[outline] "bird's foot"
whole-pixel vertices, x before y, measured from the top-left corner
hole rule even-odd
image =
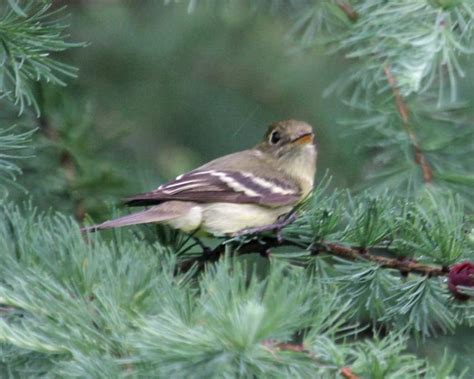
[[[232,236],[236,237],[240,237],[246,235],[254,235],[270,231],[275,231],[276,233],[277,239],[280,244],[283,240],[282,231],[284,227],[290,224],[295,221],[297,217],[295,213],[292,213],[280,216],[275,223],[258,227],[246,228],[241,230],[237,232]]]
[[[212,251],[212,249],[208,246],[203,243],[200,239],[194,236],[191,236],[191,237],[194,241],[196,245],[197,245],[202,249],[203,255],[210,255],[210,254]]]

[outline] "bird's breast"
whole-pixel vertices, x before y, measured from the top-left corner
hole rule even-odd
[[[316,162],[317,154],[313,146],[307,145],[301,153],[289,160],[285,161],[282,165],[284,168],[285,172],[297,182],[301,190],[301,199],[305,198],[313,189],[315,173],[316,173]]]

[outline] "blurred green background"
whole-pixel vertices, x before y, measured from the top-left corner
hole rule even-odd
[[[186,2],[166,6],[158,1],[99,1],[83,2],[80,6],[70,1],[72,39],[91,43],[87,48],[71,50],[68,61],[80,68],[79,77],[70,90],[92,103],[92,114],[99,138],[124,130],[125,136],[120,141],[131,153],[123,163],[132,176],[139,175],[135,170],[137,163],[147,174],[134,178],[149,189],[161,182],[218,156],[252,146],[258,142],[269,123],[280,119],[293,118],[306,120],[316,127],[320,147],[319,176],[330,170],[338,186],[347,187],[357,182],[361,165],[355,155],[355,144],[344,136],[344,130],[334,117],[344,111],[342,103],[335,97],[323,97],[323,92],[344,67],[337,56],[329,57],[316,49],[304,52],[292,51],[293,44],[286,38],[292,21],[266,11],[253,12],[248,6],[234,6],[221,11],[203,6],[188,15]]]

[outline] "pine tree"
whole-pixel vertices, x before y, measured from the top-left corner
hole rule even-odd
[[[0,370],[4,377],[231,377],[442,378],[463,376],[463,369],[449,352],[436,364],[408,350],[411,343],[428,343],[463,326],[472,327],[474,316],[471,297],[474,293],[473,164],[474,129],[457,84],[467,76],[462,66],[474,51],[474,6],[470,0],[365,0],[293,1],[207,2],[209,7],[225,12],[239,6],[270,13],[290,23],[291,48],[304,55],[308,49],[319,48],[351,62],[350,70],[327,90],[345,102],[348,116],[339,119],[351,134],[363,140],[368,174],[359,191],[335,190],[327,175],[298,210],[298,219],[282,231],[282,240],[271,233],[230,239],[211,239],[206,250],[188,236],[159,226],[83,236],[78,228],[88,213],[92,218],[108,212],[88,195],[100,191],[114,199],[115,187],[128,185],[121,172],[102,152],[102,146],[93,138],[94,123],[62,86],[77,75],[76,68],[62,62],[59,52],[86,45],[69,41],[64,9],[54,7],[52,1],[7,1],[0,10],[2,122],[0,133],[0,170],[3,195],[0,210]],[[189,18],[202,2],[188,1]],[[55,161],[55,169],[45,168],[45,161]],[[45,210],[47,202],[56,204],[54,210]]]

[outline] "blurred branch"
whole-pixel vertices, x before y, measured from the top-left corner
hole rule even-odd
[[[262,342],[262,345],[270,349],[276,349],[280,351],[286,351],[298,353],[304,353],[310,358],[317,361],[317,359],[314,354],[314,353],[307,349],[303,344],[289,343],[275,343],[272,341],[267,340]],[[359,376],[355,375],[350,367],[343,367],[339,372],[341,376],[347,379],[359,379]]]
[[[419,144],[418,139],[413,129],[409,123],[409,111],[405,101],[401,95],[395,78],[392,73],[390,65],[384,66],[384,71],[394,96],[398,112],[402,120],[404,129],[409,137],[415,150],[415,161],[421,167],[423,174],[424,183],[431,183],[433,178],[433,172]]]
[[[316,255],[320,253],[326,253],[350,260],[364,260],[376,263],[382,267],[399,270],[403,274],[413,273],[423,275],[430,277],[441,276],[446,276],[449,272],[449,268],[438,266],[419,263],[414,260],[403,259],[386,257],[373,254],[367,249],[363,249],[348,246],[338,243],[323,243],[304,246],[299,242],[283,239],[280,241],[275,237],[260,237],[259,239],[250,241],[242,244],[233,251],[236,255],[259,254],[265,257],[269,257],[271,253],[271,249],[285,246],[296,247],[309,251],[312,255]],[[209,251],[203,250],[203,254],[195,258],[190,259],[183,262],[179,265],[179,271],[186,272],[196,266],[199,270],[203,268],[207,262],[215,262],[226,252],[226,244],[224,243]]]
[[[340,372],[341,376],[342,376],[347,379],[359,379],[359,376],[355,375],[349,367],[343,367]]]
[[[342,0],[337,0],[336,2],[337,6],[341,9],[352,22],[356,22],[358,20],[359,16],[358,14],[351,5]]]
[[[77,166],[74,158],[70,151],[61,145],[61,137],[57,130],[53,125],[46,109],[47,107],[45,99],[44,87],[41,82],[36,82],[36,99],[39,112],[38,121],[39,130],[43,133],[45,137],[51,141],[51,143],[60,149],[59,164],[65,175],[68,185],[72,188],[77,176]],[[85,218],[85,209],[82,199],[76,199],[74,202],[74,212],[76,219],[81,220]]]

